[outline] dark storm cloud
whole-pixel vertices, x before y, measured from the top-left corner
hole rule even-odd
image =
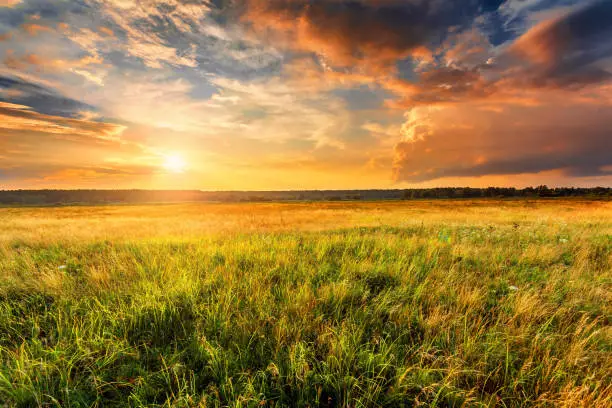
[[[603,169],[612,163],[609,154],[598,149],[612,149],[612,143],[604,143],[600,146],[592,146],[589,150],[581,152],[565,152],[559,155],[552,155],[540,152],[536,153],[524,152],[524,156],[517,157],[510,159],[498,159],[481,164],[463,164],[459,162],[444,166],[431,168],[427,171],[417,170],[413,171],[407,166],[410,156],[405,154],[410,148],[407,144],[400,144],[395,148],[399,151],[398,160],[395,164],[396,168],[396,178],[403,181],[421,182],[446,177],[479,177],[487,175],[514,175],[530,173],[539,173],[544,171],[561,170],[566,176],[578,177],[597,176],[611,174]]]
[[[543,22],[531,29],[515,42],[509,50],[509,56],[518,56],[531,64],[531,68],[525,72],[528,80],[536,87],[556,86],[560,87],[581,86],[608,80],[612,78],[612,73],[595,64],[612,55],[612,1],[604,0],[587,2],[569,13],[559,18]]]
[[[608,60],[612,55],[612,1],[591,1],[574,8],[562,16],[540,22],[508,46],[498,51],[487,41],[469,48],[465,44],[460,55],[449,58],[453,50],[445,49],[442,54],[446,59],[447,64],[432,64],[416,75],[415,79],[404,84],[409,90],[400,101],[396,101],[393,105],[408,108],[419,105],[436,104],[452,104],[458,102],[489,99],[508,100],[510,95],[515,95],[520,91],[554,90],[558,89],[575,90],[590,86],[597,86],[612,80],[612,66]],[[462,58],[470,55],[472,49],[478,63],[467,63]],[[401,96],[401,87],[396,85],[396,89]]]
[[[477,177],[489,175],[514,175],[557,170],[570,177],[600,176],[610,174],[612,143],[612,108],[608,107],[569,106],[551,102],[547,105],[535,108],[521,108],[502,113],[486,112],[477,113],[474,108],[463,108],[451,116],[445,116],[444,111],[420,119],[415,125],[425,127],[421,131],[424,137],[400,143],[396,147],[395,178],[402,181],[419,182],[448,177]],[[478,121],[464,127],[460,125],[462,118],[478,116]],[[523,124],[515,124],[518,116]]]
[[[410,55],[411,51],[420,47],[428,47],[438,45],[452,26],[454,29],[471,24],[474,18],[486,11],[495,11],[503,1],[481,1],[471,0],[452,2],[426,1],[310,1],[303,0],[287,1],[266,1],[250,0],[243,19],[251,23],[256,32],[264,35],[271,30],[286,36],[287,45],[297,50],[319,53],[330,59],[334,64],[346,66],[368,59],[368,63],[385,65]]]

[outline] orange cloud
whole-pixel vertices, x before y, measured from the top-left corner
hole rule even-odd
[[[0,102],[0,129],[24,132],[48,133],[68,137],[88,137],[101,143],[116,142],[120,142],[120,136],[126,128],[122,125],[61,117],[57,116],[47,115],[39,113],[26,106],[3,102]]]
[[[23,1],[21,0],[0,0],[0,7],[13,7],[21,3]]]
[[[610,107],[582,105],[565,101],[563,97],[543,96],[545,104],[535,107],[505,105],[503,110],[482,110],[478,104],[464,104],[434,109],[425,106],[412,109],[402,130],[406,138],[395,147],[394,176],[397,181],[420,182],[455,177],[480,177],[488,175],[513,175],[557,171],[570,177],[598,176],[604,173],[601,169],[612,164],[612,158],[608,153],[612,148],[612,141],[609,137],[610,119],[612,112]]]
[[[30,36],[35,36],[43,32],[52,32],[53,30],[49,27],[33,23],[25,23],[21,26]]]
[[[88,71],[81,69],[90,65],[103,64],[102,58],[96,55],[92,56],[86,56],[76,60],[69,60],[57,58],[50,58],[40,55],[32,53],[19,56],[15,54],[14,50],[10,49],[6,51],[4,63],[9,68],[22,71],[30,67],[39,72],[69,71],[82,76],[91,81],[100,85],[104,84],[102,78]]]
[[[107,36],[110,37],[114,37],[115,35],[113,31],[109,28],[102,26],[103,27],[99,27],[98,31],[102,34]]]
[[[560,30],[557,36],[551,34],[562,19],[559,17],[553,19],[541,22],[529,30],[524,34],[510,47],[509,51],[521,57],[527,58],[529,61],[541,64],[549,64],[553,62],[561,50],[563,43],[567,42],[571,33]]]

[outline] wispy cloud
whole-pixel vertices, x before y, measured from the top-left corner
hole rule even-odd
[[[125,128],[124,126],[107,123],[90,121],[81,119],[76,119],[47,115],[39,113],[26,106],[0,102],[0,129],[7,129],[15,131],[45,133],[49,133],[59,135],[93,138],[102,142],[107,141],[120,141],[119,137]]]

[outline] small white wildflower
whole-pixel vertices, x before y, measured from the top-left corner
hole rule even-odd
[[[517,291],[520,289],[516,286],[512,285],[510,287],[509,285],[509,290],[513,291]]]
[[[67,266],[65,265],[61,265],[57,268],[60,270],[63,270],[67,268]]]

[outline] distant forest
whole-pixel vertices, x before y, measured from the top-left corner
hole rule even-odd
[[[260,202],[283,201],[337,201],[382,200],[441,199],[484,198],[504,198],[579,197],[601,199],[612,199],[612,188],[597,187],[593,188],[550,188],[543,186],[521,189],[489,187],[490,188],[443,188],[380,190],[321,190],[299,191],[220,191],[216,192],[193,190],[22,190],[0,191],[0,205],[38,205],[83,204],[138,203],[188,202]]]

